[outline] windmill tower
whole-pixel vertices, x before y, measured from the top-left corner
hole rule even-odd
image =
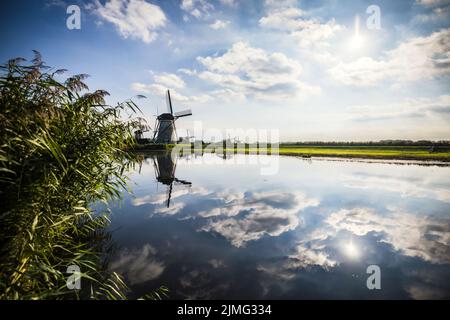
[[[166,98],[167,108],[167,113],[160,114],[157,118],[157,123],[155,131],[154,141],[157,143],[176,143],[176,132],[175,121],[182,117],[191,116],[192,114],[191,110],[185,110],[180,112],[174,113],[173,110],[171,98],[169,89],[167,92]]]

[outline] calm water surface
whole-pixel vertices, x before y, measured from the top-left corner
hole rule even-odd
[[[169,287],[171,298],[196,299],[307,299],[312,298],[403,299],[450,298],[450,167],[323,160],[304,160],[292,157],[280,157],[278,174],[266,176],[260,175],[260,166],[248,163],[248,156],[239,156],[214,164],[201,165],[185,158],[178,159],[175,164],[168,157],[148,157],[132,176],[134,196],[126,195],[124,202],[113,209],[111,230],[117,248],[109,267],[124,274],[133,291],[131,297],[138,297],[161,285]],[[381,270],[381,290],[368,290],[366,286],[367,275],[366,270],[369,265],[378,265]],[[204,161],[216,157],[212,155],[204,155]]]

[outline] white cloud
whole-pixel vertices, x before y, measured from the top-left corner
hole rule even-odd
[[[193,70],[185,68],[181,68],[177,70],[177,72],[185,74],[189,76],[193,76],[197,74],[197,70],[193,69]]]
[[[346,230],[358,236],[363,236],[371,232],[384,233],[383,241],[392,245],[395,249],[401,251],[404,255],[419,257],[425,260],[437,263],[446,263],[450,262],[449,250],[450,244],[450,233],[449,231],[450,221],[446,220],[439,221],[425,216],[418,216],[408,213],[396,211],[390,212],[389,215],[382,215],[367,208],[356,208],[352,209],[343,209],[330,215],[325,221],[337,230]]]
[[[221,235],[230,241],[233,246],[240,247],[244,246],[246,242],[259,239],[264,235],[277,236],[283,233],[296,228],[299,224],[298,213],[307,207],[319,205],[319,201],[315,199],[309,199],[300,193],[262,192],[261,193],[241,194],[234,195],[221,207],[199,213],[200,216],[213,219],[200,230],[207,231],[213,231]],[[221,199],[220,195],[216,195],[217,197]],[[209,198],[214,198],[211,194]]]
[[[450,20],[449,19],[450,15],[450,6],[445,6],[447,7],[440,7],[432,8],[431,12],[416,15],[413,19],[413,23],[427,24]]]
[[[282,9],[278,9],[270,12],[259,20],[259,25],[263,27],[271,28],[280,30],[291,31],[303,28],[305,25],[305,21],[300,19],[307,14],[302,10],[298,8],[286,8]]]
[[[216,20],[214,23],[210,24],[210,27],[215,30],[222,29],[226,28],[230,23],[230,21],[226,20],[225,21],[221,20]]]
[[[345,187],[361,190],[381,190],[392,193],[396,193],[406,198],[423,198],[442,201],[443,202],[450,203],[450,192],[444,184],[440,182],[436,182],[436,177],[424,177],[422,172],[418,172],[417,174],[410,173],[410,178],[406,179],[402,174],[394,175],[380,175],[356,173],[348,176],[344,176],[342,182]]]
[[[165,205],[167,200],[167,194],[164,189],[163,192],[136,198],[132,200],[132,206],[140,206],[148,204]],[[195,195],[200,196],[208,194],[208,192],[206,189],[199,187],[192,187],[188,188],[183,188],[172,190],[171,196],[171,200],[175,200],[183,196],[188,195]]]
[[[210,17],[211,13],[214,9],[214,6],[206,0],[182,0],[180,6],[181,9],[190,15],[196,18],[197,19],[206,19]],[[186,21],[189,19],[187,15],[183,19]]]
[[[237,0],[220,0],[220,3],[226,6],[233,7],[237,6],[238,2],[237,4]]]
[[[96,14],[102,19],[115,25],[120,35],[126,39],[130,37],[135,39],[139,39],[146,43],[152,42],[157,36],[157,30],[165,26],[167,20],[165,15],[159,6],[147,2],[143,0],[110,0],[103,5],[97,0],[96,1]]]
[[[343,29],[342,25],[337,24],[334,18],[325,23],[322,23],[317,19],[307,17],[308,13],[298,8],[290,7],[285,8],[270,10],[266,16],[262,17],[259,21],[259,25],[264,28],[267,28],[289,32],[293,39],[300,47],[304,48],[327,45],[327,40],[331,39],[337,32]]]
[[[157,278],[162,274],[165,268],[164,264],[156,259],[155,256],[158,251],[149,244],[145,244],[142,248],[135,250],[124,249],[120,254],[117,259],[111,262],[109,266],[110,269],[119,273],[125,274],[128,280],[131,285],[143,283]]]
[[[349,108],[349,119],[357,121],[373,121],[384,120],[418,118],[423,122],[423,118],[429,117],[433,117],[444,120],[450,118],[450,95],[444,95],[439,97],[416,99],[408,99],[399,103],[393,104],[356,106]]]
[[[170,89],[171,97],[173,101],[184,103],[194,102],[197,103],[204,103],[210,100],[212,98],[207,94],[187,96],[177,91],[177,90],[186,88],[186,84],[182,78],[175,74],[169,73],[161,73],[153,75],[154,82],[149,84],[139,82],[135,82],[130,85],[130,88],[135,91],[143,93],[151,93],[156,95],[160,97],[165,97],[167,90]]]
[[[212,259],[207,262],[215,269],[217,269],[226,267],[226,265],[224,261],[220,259]]]
[[[69,5],[62,0],[46,0],[45,5],[47,7],[58,7],[66,9],[68,6]]]
[[[237,42],[225,53],[220,56],[197,57],[197,60],[208,70],[198,73],[200,78],[238,95],[252,96],[258,99],[277,99],[281,98],[292,99],[320,93],[320,88],[315,86],[311,86],[304,83],[299,79],[302,72],[302,68],[299,62],[288,58],[282,53],[268,53],[262,49],[250,47],[248,43],[242,42]]]
[[[393,70],[389,68],[388,63],[384,61],[377,61],[368,57],[362,57],[355,61],[348,63],[341,62],[329,70],[330,75],[336,80],[346,85],[365,86],[373,85],[386,78]]]
[[[443,22],[450,20],[450,0],[416,0],[416,3],[423,6],[426,12],[418,14],[413,18],[412,22],[422,24],[429,24]]]
[[[293,37],[294,41],[299,44],[300,47],[305,48],[317,46],[322,46],[329,45],[327,41],[328,40],[335,36],[337,32],[343,29],[343,27],[337,24],[334,19],[332,19],[326,23],[321,23],[317,21],[313,20],[309,20],[307,25],[303,28],[297,31],[292,32],[291,36]]]
[[[417,3],[421,5],[428,6],[438,6],[448,4],[450,4],[450,0],[416,0]]]
[[[329,70],[330,75],[336,80],[347,85],[362,86],[372,86],[384,80],[389,80],[397,82],[408,82],[420,80],[427,80],[436,78],[440,76],[448,76],[450,73],[450,29],[443,29],[425,37],[416,37],[400,44],[397,48],[385,52],[383,58],[378,60],[368,57],[362,57],[355,61],[347,63],[342,62]]]
[[[169,88],[184,88],[186,84],[185,83],[180,77],[175,74],[167,73],[162,73],[154,76],[154,81],[159,84],[167,86]]]
[[[323,251],[323,247],[315,245],[311,245],[310,247],[307,247],[303,244],[299,244],[296,249],[296,253],[289,256],[290,260],[285,267],[297,269],[315,265],[320,266],[327,269],[328,268],[336,266],[337,262],[329,257],[329,255]]]
[[[296,6],[298,4],[299,0],[265,0],[264,3],[265,7],[270,8],[287,8]]]

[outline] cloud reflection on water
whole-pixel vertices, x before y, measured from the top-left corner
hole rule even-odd
[[[164,264],[156,259],[155,256],[158,251],[149,244],[146,244],[139,249],[131,250],[127,249],[123,249],[115,260],[110,263],[109,268],[114,271],[124,274],[131,285],[146,282],[158,278],[163,272],[165,268]]]
[[[429,168],[375,164],[314,162],[307,164],[294,159],[282,159],[281,166],[288,169],[266,183],[252,183],[256,179],[252,174],[235,184],[223,172],[203,169],[189,176],[189,170],[182,173],[193,182],[193,187],[173,189],[171,207],[165,207],[166,190],[141,194],[130,202],[149,222],[159,224],[165,219],[177,228],[168,228],[173,241],[170,247],[154,247],[165,254],[160,263],[163,268],[170,266],[178,271],[171,274],[177,278],[176,291],[180,296],[195,298],[241,297],[239,289],[244,277],[250,277],[255,284],[255,288],[240,288],[245,297],[337,297],[368,296],[364,283],[365,269],[370,263],[380,265],[389,284],[382,293],[383,297],[409,298],[450,297],[450,288],[446,284],[450,278],[450,248],[449,185],[449,168]],[[223,183],[201,178],[215,174],[225,179]],[[194,254],[180,262],[175,257],[186,251]],[[136,255],[123,261],[140,260]],[[322,288],[322,281],[329,281],[328,285]]]

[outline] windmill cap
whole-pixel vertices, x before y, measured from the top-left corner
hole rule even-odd
[[[174,120],[174,116],[172,114],[168,113],[164,113],[160,115],[156,118],[159,120]]]

